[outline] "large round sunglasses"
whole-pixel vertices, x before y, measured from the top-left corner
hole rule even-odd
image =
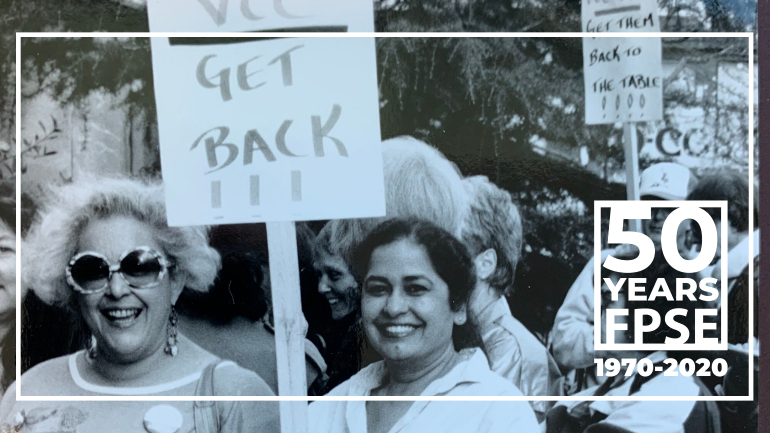
[[[77,292],[89,294],[100,293],[108,287],[113,274],[118,273],[126,284],[131,288],[140,289],[155,287],[161,282],[167,271],[172,265],[157,251],[148,247],[141,246],[122,254],[118,264],[113,265],[101,254],[87,251],[79,253],[73,257],[67,266],[66,271],[67,282]]]

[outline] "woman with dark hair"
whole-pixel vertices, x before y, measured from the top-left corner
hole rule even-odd
[[[362,277],[361,306],[361,323],[368,341],[384,359],[368,366],[327,394],[334,397],[362,396],[513,396],[522,394],[514,385],[492,372],[482,351],[477,348],[463,348],[454,341],[465,323],[467,298],[476,281],[472,260],[463,244],[443,229],[425,221],[394,219],[380,225],[362,242],[354,255],[354,270]],[[534,412],[526,402],[500,401],[487,402],[383,401],[319,401],[310,405],[310,427],[316,432],[360,431],[377,432],[399,431],[403,433],[428,431],[539,432]]]
[[[364,366],[380,359],[367,345],[361,331],[360,314],[359,283],[352,269],[354,251],[370,232],[388,218],[416,218],[428,221],[458,236],[468,205],[468,195],[456,166],[435,148],[424,142],[405,136],[385,140],[382,144],[383,170],[385,192],[386,218],[367,218],[332,220],[324,226],[316,237],[313,248],[313,266],[318,277],[317,286],[322,302],[316,302],[312,308],[302,308],[311,324],[321,316],[326,315],[330,324],[325,334],[329,379],[322,392],[327,392],[348,379]],[[303,296],[303,307],[309,306]]]

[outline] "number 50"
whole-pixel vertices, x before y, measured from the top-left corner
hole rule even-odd
[[[620,201],[616,202],[603,202],[604,206],[609,205],[611,211],[608,235],[608,244],[633,244],[641,251],[635,259],[624,260],[609,256],[602,266],[612,271],[622,273],[635,273],[646,269],[653,261],[655,254],[655,247],[652,240],[644,233],[623,231],[624,220],[641,219],[651,219],[651,208],[670,207],[676,208],[667,217],[661,230],[661,249],[668,263],[680,272],[691,273],[699,272],[710,264],[714,257],[717,249],[718,239],[716,226],[710,215],[700,207],[722,207],[723,223],[727,224],[724,218],[726,207],[725,201],[705,202],[667,201]],[[702,234],[702,243],[700,252],[695,259],[689,260],[680,256],[677,244],[677,229],[685,219],[692,219],[700,226]]]

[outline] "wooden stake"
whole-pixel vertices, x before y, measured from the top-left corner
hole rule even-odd
[[[301,305],[297,248],[296,243],[296,230],[293,222],[266,222],[267,232],[275,334],[279,396],[307,396],[304,342],[305,336],[303,326],[304,321]],[[280,401],[281,433],[308,433],[307,413],[307,401]]]
[[[624,150],[627,185],[627,200],[632,201],[636,201],[640,200],[639,191],[639,183],[640,179],[639,168],[639,157],[638,140],[636,127],[636,123],[632,122],[626,122],[624,126],[623,142]],[[629,230],[639,232],[641,232],[641,220],[629,220]]]

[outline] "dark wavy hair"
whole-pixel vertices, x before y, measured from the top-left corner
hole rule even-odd
[[[726,169],[721,170],[703,178],[694,188],[687,197],[687,201],[702,200],[722,200],[727,201],[727,213],[729,222],[738,232],[746,232],[749,228],[749,218],[752,213],[755,227],[759,224],[757,187],[754,191],[754,209],[749,209],[749,185],[747,176],[737,171]],[[714,219],[721,219],[720,208],[703,208]],[[700,228],[699,224],[693,224],[693,230],[696,235],[700,236]]]
[[[404,239],[410,240],[425,248],[435,271],[448,286],[450,307],[453,311],[457,311],[467,303],[468,296],[475,285],[475,268],[466,247],[450,233],[429,222],[415,219],[393,219],[383,223],[373,230],[356,250],[353,266],[354,270],[362,280],[368,271],[372,254],[376,248]]]

